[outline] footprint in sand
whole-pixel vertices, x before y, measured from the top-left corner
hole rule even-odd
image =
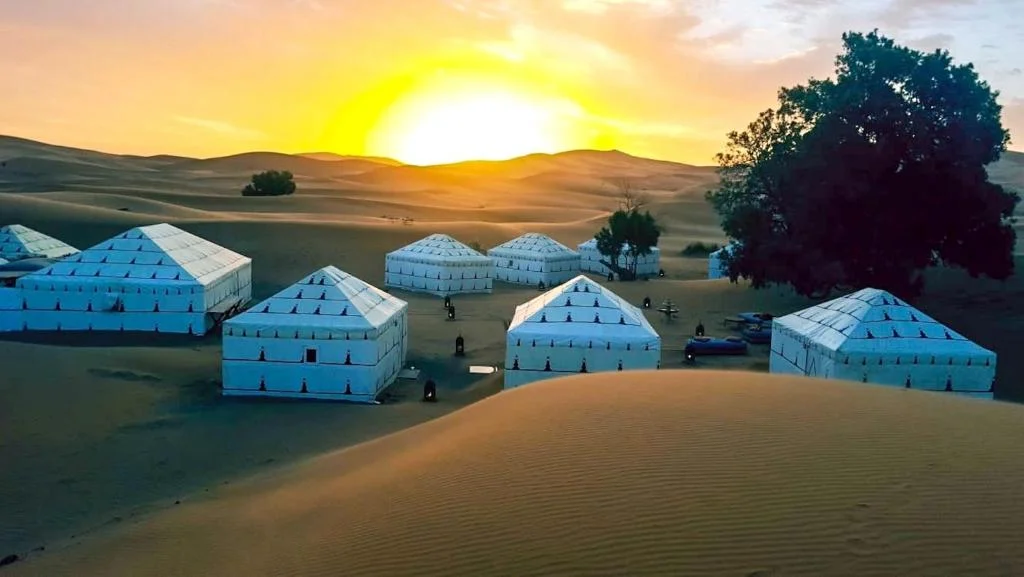
[[[873,517],[875,513],[870,503],[861,502],[853,506],[846,515],[848,525],[845,534],[845,542],[848,550],[855,555],[862,556],[869,556],[873,554],[879,549],[886,546],[881,535],[873,529]]]

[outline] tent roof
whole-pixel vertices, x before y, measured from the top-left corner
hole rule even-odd
[[[0,256],[9,261],[32,257],[59,258],[79,252],[76,248],[45,234],[19,224],[12,224],[0,228]]]
[[[417,259],[444,261],[490,261],[490,259],[472,248],[448,235],[442,234],[433,234],[420,240],[388,253],[387,257],[405,257]]]
[[[163,284],[182,283],[208,285],[225,274],[252,261],[248,258],[169,224],[164,223],[148,226],[136,227],[22,278],[40,280],[44,276],[49,280],[62,277],[84,281],[91,279],[101,282],[124,279],[149,280]]]
[[[836,352],[865,354],[870,353],[949,354],[995,355],[885,291],[872,288],[866,288],[854,293],[775,319],[774,326],[786,328]]]
[[[580,275],[517,307],[508,330],[509,334],[593,337],[621,341],[651,340],[660,338],[643,314],[641,309],[627,302],[607,288],[585,276]],[[595,316],[601,322],[595,322]]]
[[[315,272],[237,316],[225,321],[225,326],[234,329],[258,329],[299,330],[318,329],[341,333],[373,330],[383,326],[398,313],[408,307],[407,303],[333,266],[327,266]]]
[[[576,252],[546,235],[538,233],[527,233],[496,246],[488,251],[488,255],[511,257],[519,256],[553,258],[561,258],[577,256]]]
[[[597,242],[596,238],[592,238],[576,246],[578,250],[597,250]],[[660,248],[656,246],[651,247],[651,253],[660,253]],[[628,249],[629,246],[628,243],[623,243],[622,248],[622,252],[625,253]]]
[[[731,241],[719,249],[718,249],[710,253],[708,257],[719,257],[725,253],[732,254],[736,250],[737,246],[737,241]]]

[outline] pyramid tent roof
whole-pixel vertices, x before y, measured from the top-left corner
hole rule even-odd
[[[83,280],[91,278],[101,282],[109,282],[115,279],[150,280],[163,284],[178,283],[208,285],[225,274],[251,262],[251,259],[166,223],[134,228],[22,278],[37,279],[43,276],[50,280],[61,277]]]
[[[19,224],[12,224],[0,228],[0,256],[8,261],[34,257],[59,258],[78,253],[78,249],[50,236]]]
[[[318,270],[237,316],[225,321],[225,331],[243,330],[316,331],[317,339],[354,332],[373,332],[384,326],[398,313],[408,307],[407,303],[333,266],[328,266]]]
[[[578,256],[576,252],[546,235],[538,233],[526,233],[518,237],[496,246],[488,251],[488,255],[497,255],[511,257],[539,257],[553,259]]]
[[[661,338],[648,321],[640,308],[629,303],[602,285],[582,274],[517,307],[507,332],[526,335],[577,336],[584,338],[590,335],[615,341],[657,340]]]
[[[836,352],[865,354],[876,353],[894,353],[986,356],[994,354],[884,290],[866,288],[856,292],[773,320],[773,326],[782,327]]]
[[[446,234],[433,234],[389,253],[387,257],[404,257],[413,259],[443,262],[470,262],[474,261],[489,262],[491,259],[461,242]]]

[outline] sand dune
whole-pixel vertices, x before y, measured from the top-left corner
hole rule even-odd
[[[410,303],[410,361],[439,378],[441,404],[416,403],[415,385],[395,386],[396,402],[365,410],[334,405],[228,402],[217,397],[219,340],[80,339],[18,336],[0,342],[0,463],[15,463],[0,476],[0,552],[37,558],[13,567],[34,574],[68,574],[59,569],[79,558],[84,576],[104,571],[102,563],[133,563],[148,550],[173,557],[147,532],[179,527],[187,541],[199,535],[187,524],[210,515],[213,527],[244,524],[236,552],[218,535],[210,547],[186,548],[174,563],[195,562],[191,574],[210,574],[217,558],[253,551],[256,574],[306,559],[345,574],[359,574],[367,558],[394,559],[399,575],[419,542],[406,542],[394,523],[408,514],[434,515],[405,500],[409,477],[435,478],[463,470],[444,462],[461,451],[447,446],[449,436],[479,459],[493,449],[461,441],[476,424],[443,429],[431,452],[403,454],[385,440],[381,461],[396,466],[399,491],[373,489],[371,499],[391,499],[401,506],[367,525],[367,534],[384,538],[358,554],[332,541],[332,530],[369,511],[344,500],[369,489],[383,469],[368,447],[328,458],[341,463],[288,472],[288,465],[447,414],[496,392],[501,379],[467,374],[468,364],[501,364],[504,350],[503,321],[536,290],[500,286],[488,297],[459,297],[457,322],[445,322],[438,298],[402,294]],[[714,169],[639,159],[618,152],[580,151],[495,162],[428,167],[397,166],[389,160],[253,153],[217,159],[113,155],[0,137],[0,160],[35,163],[35,173],[16,178],[0,169],[0,223],[19,222],[84,249],[136,225],[166,221],[254,258],[254,298],[263,299],[319,267],[333,264],[370,282],[381,283],[385,253],[434,232],[444,232],[485,249],[526,232],[543,232],[570,246],[591,238],[617,201],[613,180],[625,176],[651,199],[649,207],[666,229],[660,244],[667,278],[644,283],[615,283],[612,289],[633,302],[671,298],[684,310],[676,323],[650,318],[665,340],[663,367],[681,367],[681,345],[699,319],[715,334],[728,334],[716,320],[741,310],[787,313],[811,303],[784,290],[753,291],[725,281],[706,281],[706,260],[679,255],[688,242],[725,240],[702,193],[714,183]],[[622,513],[619,503],[589,515],[569,537],[567,554],[577,554],[604,535],[623,539],[618,548],[642,570],[670,546],[659,540],[628,542],[646,530],[680,539],[674,546],[694,561],[664,561],[669,574],[784,575],[826,566],[831,574],[870,574],[819,561],[827,554],[854,567],[916,567],[906,543],[946,544],[928,532],[896,540],[900,527],[891,518],[875,519],[893,542],[874,558],[852,544],[871,535],[839,536],[848,491],[878,482],[870,471],[889,462],[878,456],[865,473],[851,472],[850,485],[823,498],[799,519],[835,537],[829,549],[795,530],[781,503],[805,487],[753,510],[749,529],[734,524],[738,514],[725,497],[684,501],[682,495],[706,495],[688,485],[673,485],[679,494],[650,493],[690,524],[663,528],[658,518],[628,525],[628,535],[608,532]],[[1024,327],[1022,277],[1002,283],[970,279],[961,272],[938,270],[928,274],[929,292],[914,304],[1000,354],[996,390],[1001,399],[1024,400],[1024,357],[1016,353]],[[638,455],[628,472],[655,462],[681,479],[717,481],[732,464],[707,456],[720,440],[689,448],[684,437],[718,428],[733,443],[764,433],[778,418],[716,409],[684,436],[675,428],[693,420],[692,407],[728,401],[678,397],[640,396],[624,413],[623,428],[650,412],[659,427],[621,429]],[[257,493],[238,493],[234,501],[159,518],[115,559],[103,553],[106,538],[157,511],[274,467],[314,496],[336,483],[349,494],[327,496],[333,514],[309,522],[284,484],[251,502],[271,504],[287,523],[269,528],[231,509]],[[536,443],[539,433],[552,442],[580,442],[575,402],[589,403],[585,394],[523,421],[542,434],[503,419],[472,442],[494,439]],[[528,574],[554,557],[540,545],[513,572],[510,557],[524,541],[513,511],[511,525],[496,528],[483,518],[470,518],[483,536],[508,530],[508,548],[497,550],[493,574]],[[242,198],[239,192],[253,171],[293,168],[299,192],[286,198]],[[843,410],[839,401],[800,396],[798,418],[824,431],[813,436],[868,435],[841,418],[832,430],[813,419]],[[457,488],[486,513],[528,507],[499,489],[493,502],[461,478],[438,483],[448,504]],[[770,487],[801,480],[782,463],[767,465],[740,451],[735,477],[761,479]],[[756,346],[749,357],[704,360],[700,367],[766,371],[766,348]],[[263,546],[293,520],[306,544],[288,549]],[[1016,166],[1024,156],[1014,153],[992,168],[994,176],[1023,189]],[[803,566],[792,559],[793,544],[766,547],[786,532],[813,552]],[[1013,436],[998,420],[969,407],[959,414]],[[631,495],[644,511],[654,511],[642,478]],[[675,444],[688,462],[669,464],[659,443]],[[920,502],[940,509],[938,488],[920,487]],[[555,457],[539,455],[532,473],[546,479]],[[538,516],[538,537],[561,531],[555,520]],[[451,357],[453,340],[460,332],[467,340],[467,358]],[[49,558],[53,548],[73,535],[84,544]],[[349,565],[321,556],[317,543],[344,553]],[[738,491],[734,505],[761,498],[753,486]],[[439,564],[453,543],[439,538],[433,542]],[[950,466],[982,466],[969,451]],[[780,447],[776,459],[801,458],[797,448]],[[766,404],[771,409],[796,390],[792,384]],[[936,434],[929,442],[964,452],[974,441],[952,447]],[[910,445],[893,445],[886,456],[902,451],[917,459]],[[551,487],[565,503],[574,503],[568,488]],[[974,439],[990,430],[977,427],[959,436]],[[973,563],[974,545],[963,550],[964,563]],[[471,548],[452,559],[471,564]],[[322,471],[325,485],[313,485],[313,470]],[[664,407],[636,409],[656,397]],[[608,459],[627,449],[613,441]],[[923,409],[906,408],[914,419],[925,419]],[[1010,463],[993,467],[1011,479]],[[525,454],[515,453],[511,462],[526,466]],[[662,377],[686,381],[684,371]],[[676,421],[659,420],[670,407]],[[762,474],[741,473],[762,465]],[[879,496],[872,513],[888,501]],[[46,545],[46,556],[31,550]]]
[[[297,156],[326,161],[337,161],[356,160],[369,161],[376,164],[395,165],[399,165],[404,164],[399,161],[390,158],[375,156],[365,156],[343,155],[330,152],[312,152],[308,153],[301,153],[294,155]]]
[[[241,172],[257,172],[265,170],[286,170],[303,176],[328,176],[358,173],[380,167],[382,164],[366,159],[327,160],[272,152],[252,152],[223,157],[204,159],[188,159],[167,165],[168,169],[184,171]]]
[[[484,575],[658,575],[817,576],[1016,575],[1024,571],[1024,552],[1017,537],[1024,528],[1024,462],[1017,458],[1024,429],[1021,407],[897,389],[734,373],[664,371],[636,374],[627,383],[614,376],[571,377],[499,394],[449,416],[281,472],[241,484],[138,523],[126,522],[73,546],[12,567],[11,575],[304,575],[475,576]]]

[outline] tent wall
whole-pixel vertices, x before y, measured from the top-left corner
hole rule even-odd
[[[203,334],[213,325],[206,311],[223,303],[237,299],[244,303],[251,300],[251,261],[246,260],[237,267],[226,269],[224,274],[205,287],[193,281],[128,278],[120,281],[107,277],[55,277],[39,274],[31,274],[19,279],[20,294],[24,302],[21,318],[21,330],[58,331],[132,331]]]
[[[249,302],[252,297],[252,269],[251,260],[246,259],[240,262],[238,266],[230,270],[225,270],[225,273],[203,288],[204,296],[205,310],[215,310],[218,306],[236,299],[243,303]]]
[[[504,373],[504,389],[512,388],[540,380],[576,374],[580,374],[585,359],[588,373],[618,371],[621,361],[623,371],[636,370],[647,370],[660,368],[661,347],[660,338],[641,342],[616,342],[592,340],[585,336],[568,339],[555,339],[520,335],[510,332],[507,339]],[[550,372],[544,369],[550,360]]]
[[[208,327],[201,288],[197,286],[170,286],[153,283],[144,285],[127,283],[118,287],[89,284],[55,283],[47,285],[33,281],[24,283],[21,290],[24,301],[23,326],[24,330],[57,331],[135,331],[204,334]],[[123,304],[123,311],[118,310],[118,303]],[[109,289],[120,289],[116,293]]]
[[[23,300],[20,289],[3,287],[5,288],[0,288],[0,332],[6,332],[19,331],[23,330],[22,304]]]
[[[502,254],[502,251],[492,250],[487,254],[494,259],[495,267],[495,280],[515,284],[535,286],[542,282],[547,286],[553,286],[567,281],[579,275],[580,271],[580,258],[578,254],[570,255],[561,255],[557,258],[546,259],[541,257],[529,258],[521,256]]]
[[[708,262],[708,279],[718,279],[728,277],[727,272],[720,256],[720,251],[715,251],[709,255]]]
[[[371,402],[395,380],[405,362],[408,346],[407,309],[403,309],[382,331],[377,339],[363,339],[361,333],[346,340],[295,339],[280,333],[277,338],[260,333],[247,334],[230,326],[230,321],[226,322],[223,343],[223,395],[239,395],[344,400],[354,402]],[[308,350],[316,350],[316,362],[306,362]],[[304,381],[307,393],[302,392]]]
[[[455,262],[433,263],[421,260],[413,260],[397,256],[387,255],[385,266],[385,286],[393,288],[397,288],[415,292],[426,292],[441,296],[472,293],[491,293],[493,288],[494,264],[490,259],[470,261],[464,264]]]
[[[580,267],[582,271],[606,275],[611,271],[599,261],[605,258],[598,250],[596,244],[588,242],[579,245],[578,250],[580,257]],[[639,258],[637,265],[637,275],[656,276],[660,269],[660,251],[659,247],[653,247],[651,254]],[[624,266],[627,251],[624,248],[620,261],[620,266]]]
[[[909,379],[909,388],[925,390],[944,391],[949,383],[954,392],[990,398],[996,367],[995,354],[978,354],[970,357],[923,353],[914,354],[910,353],[892,354],[877,352],[865,354],[847,354],[822,347],[775,322],[773,330],[769,368],[771,373],[794,374],[820,378],[829,378],[891,386],[906,387]]]

